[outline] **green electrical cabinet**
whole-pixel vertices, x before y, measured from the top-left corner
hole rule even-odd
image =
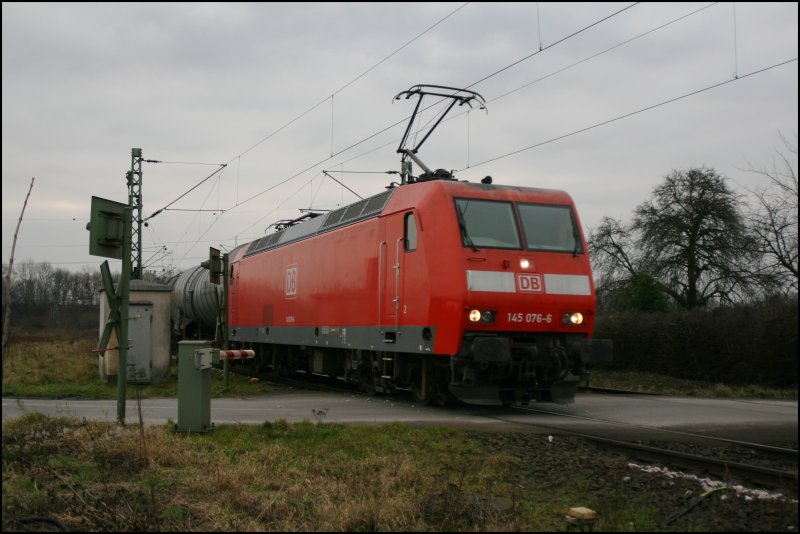
[[[213,347],[213,341],[180,341],[178,345],[178,422],[175,431],[182,432],[207,432],[212,429],[210,414],[210,377],[212,364],[219,361],[219,350]]]

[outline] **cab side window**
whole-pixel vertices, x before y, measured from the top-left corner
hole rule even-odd
[[[416,250],[418,242],[418,233],[414,213],[409,213],[405,215],[404,226],[404,250],[408,252]]]

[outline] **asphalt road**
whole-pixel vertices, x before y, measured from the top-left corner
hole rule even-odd
[[[681,439],[680,431],[691,432],[763,443],[797,441],[798,405],[796,401],[706,399],[684,397],[580,393],[572,405],[532,404],[524,408],[479,407],[463,405],[445,408],[416,405],[407,398],[378,396],[370,397],[352,393],[299,391],[295,392],[231,399],[212,399],[210,407],[211,422],[216,425],[236,423],[256,424],[281,419],[292,422],[303,421],[356,424],[381,424],[397,422],[420,426],[443,426],[478,430],[553,433],[559,430],[598,433],[633,439],[652,439],[652,428],[673,430],[675,439]],[[87,401],[2,398],[2,416],[4,421],[28,412],[38,412],[53,416],[69,416],[94,420],[116,421],[117,416],[116,400]],[[142,416],[147,425],[178,421],[178,399],[147,399],[142,401]],[[138,423],[137,401],[127,401],[126,423]],[[612,425],[597,420],[620,422],[625,425]]]

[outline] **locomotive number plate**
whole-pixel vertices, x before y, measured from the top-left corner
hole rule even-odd
[[[509,323],[550,324],[553,322],[553,314],[534,313],[512,312],[507,313],[507,319]]]

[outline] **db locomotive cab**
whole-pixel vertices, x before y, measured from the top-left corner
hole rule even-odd
[[[462,252],[466,286],[462,319],[463,335],[460,349],[451,361],[450,392],[465,402],[487,404],[538,401],[572,402],[586,361],[603,359],[611,355],[607,343],[591,341],[594,323],[595,297],[588,255],[571,199],[563,192],[475,185],[470,196],[453,195],[453,205]]]

